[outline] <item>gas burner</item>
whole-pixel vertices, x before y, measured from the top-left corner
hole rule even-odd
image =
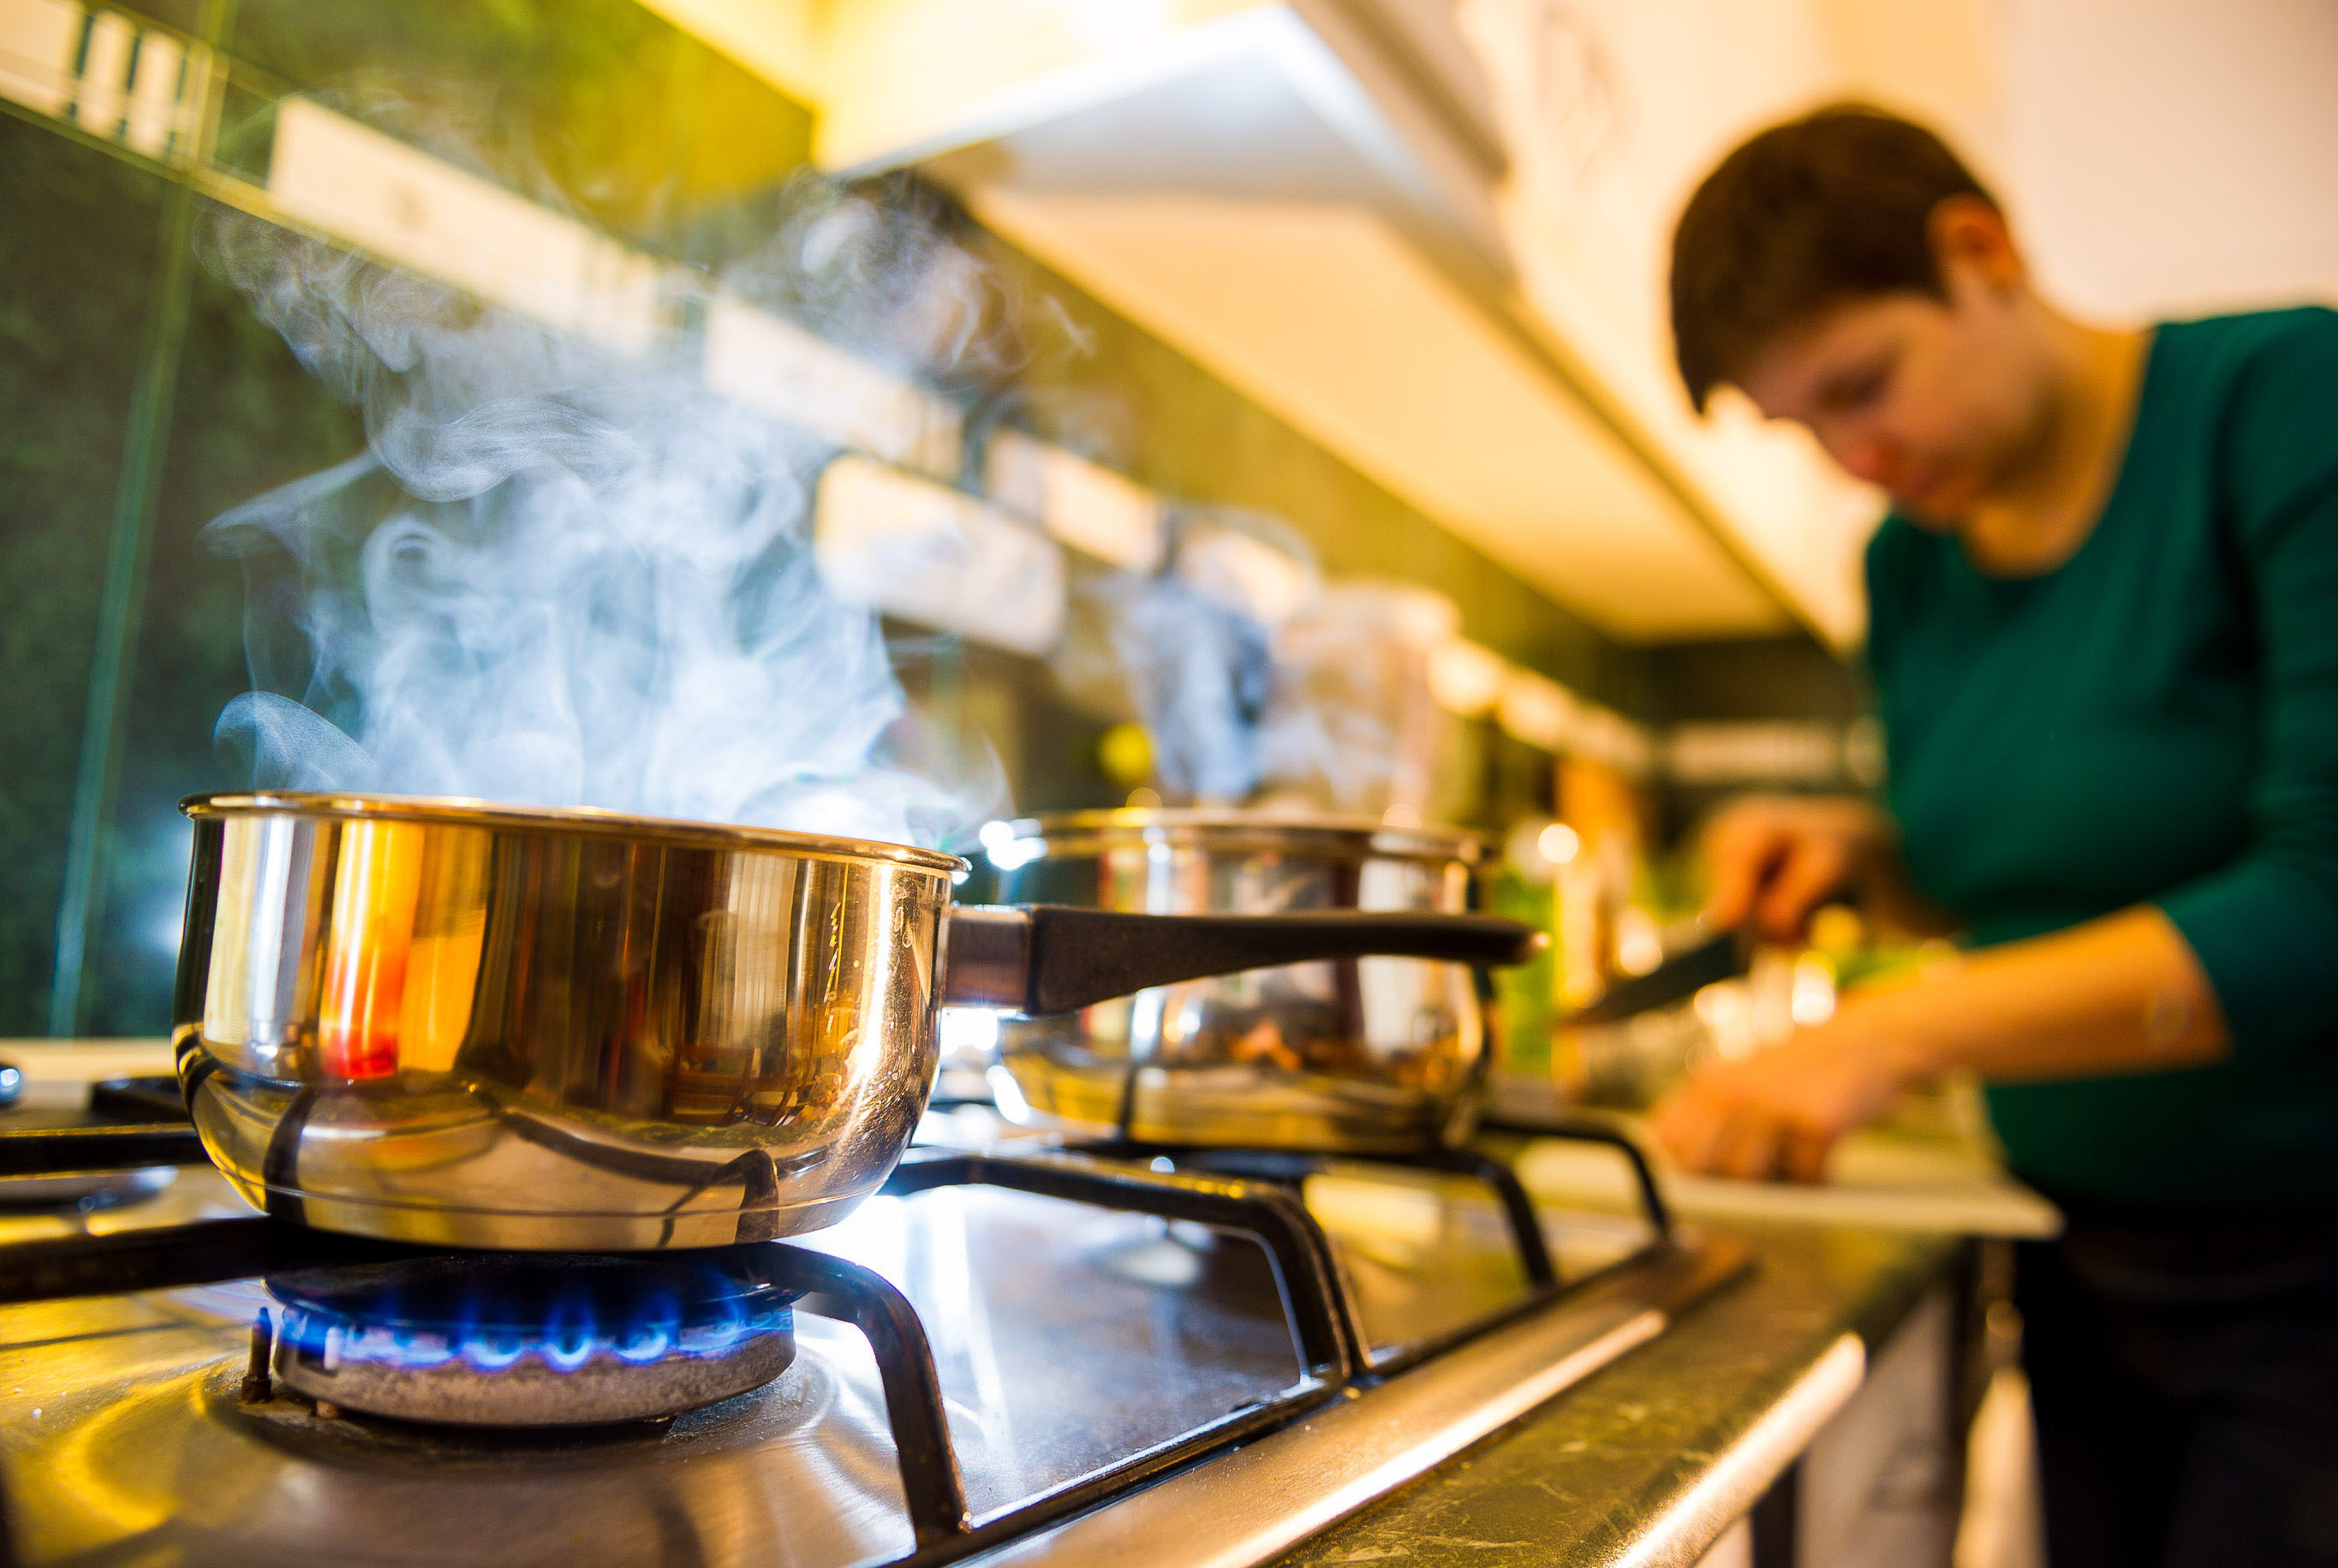
[[[266,1287],[281,1308],[270,1364],[277,1379],[323,1405],[426,1424],[505,1427],[588,1426],[667,1416],[761,1387],[785,1371],[794,1357],[792,1298],[715,1259],[482,1253],[271,1276]]]

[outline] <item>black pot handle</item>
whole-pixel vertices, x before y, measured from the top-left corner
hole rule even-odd
[[[1155,985],[1281,965],[1370,956],[1400,956],[1478,965],[1506,965],[1525,962],[1547,945],[1546,933],[1519,922],[1478,915],[1342,910],[1306,914],[1238,916],[1161,916],[1049,905],[1002,906],[959,906],[949,910],[941,994],[945,1004],[988,1005],[1030,1016],[1066,1012]]]

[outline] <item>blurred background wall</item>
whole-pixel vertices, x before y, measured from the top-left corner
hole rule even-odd
[[[139,9],[0,0],[0,1034],[153,1034],[165,1031],[185,874],[184,794],[244,783],[213,752],[211,727],[224,701],[248,686],[239,571],[197,542],[204,523],[238,502],[362,450],[359,416],[316,384],[235,291],[194,260],[194,243],[214,201],[267,204],[277,103],[288,94],[323,94],[340,112],[408,139],[436,123],[435,155],[496,179],[533,170],[529,197],[561,191],[579,222],[659,260],[707,265],[767,227],[775,192],[809,156],[811,114],[771,83],[631,0],[157,0]],[[1638,714],[1653,702],[1647,655],[1608,640],[1262,408],[1009,248],[977,237],[1014,289],[1046,306],[1042,345],[1007,406],[989,409],[1184,498],[1270,509],[1309,540],[1327,567],[1401,573],[1470,604],[1472,633],[1513,661]],[[1107,720],[1064,702],[1041,661],[915,628],[900,628],[917,694],[998,746],[1021,808],[1118,803],[1094,752]],[[1549,765],[1484,724],[1457,813],[1500,817],[1549,803]]]

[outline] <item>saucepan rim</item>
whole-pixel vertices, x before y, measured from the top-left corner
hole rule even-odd
[[[525,806],[466,798],[364,792],[226,791],[195,794],[182,800],[180,809],[192,819],[290,814],[311,818],[476,827],[505,831],[545,831],[605,839],[650,840],[683,847],[722,850],[770,850],[804,858],[860,863],[888,862],[957,877],[970,870],[968,861],[946,852],[887,841],[804,834],[778,828],[643,816],[596,808]]]
[[[1078,843],[1187,842],[1213,846],[1263,840],[1337,858],[1415,859],[1478,865],[1493,847],[1491,838],[1470,829],[1436,825],[1401,825],[1366,816],[1227,807],[1156,808],[1141,807],[1039,813],[1012,820],[1007,826],[1017,838],[1046,840],[1052,854],[1076,854]]]

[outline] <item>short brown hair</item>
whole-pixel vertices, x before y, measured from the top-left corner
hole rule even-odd
[[[1943,286],[1928,223],[1943,199],[1970,194],[1996,206],[1994,198],[1937,135],[1918,124],[1860,104],[1837,104],[1763,131],[1729,154],[1693,194],[1675,229],[1670,271],[1670,303],[1676,363],[1693,402],[1701,413],[1714,385],[1733,378],[1779,334],[1837,302],[1865,296],[1911,290],[1943,297]]]

